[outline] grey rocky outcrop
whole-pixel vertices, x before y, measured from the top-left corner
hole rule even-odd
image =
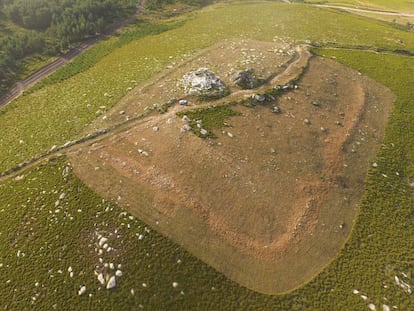
[[[183,77],[182,81],[186,95],[193,95],[202,97],[213,98],[225,96],[228,90],[226,86],[222,80],[214,73],[206,68],[200,68],[200,69],[186,73]]]

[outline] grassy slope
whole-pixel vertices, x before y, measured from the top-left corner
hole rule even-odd
[[[37,309],[49,309],[57,302],[57,309],[76,310],[82,309],[117,310],[137,309],[138,304],[152,310],[181,310],[185,309],[214,310],[259,309],[302,310],[366,310],[369,302],[375,303],[378,311],[385,295],[390,306],[397,305],[401,311],[414,309],[414,299],[394,284],[394,276],[406,271],[411,278],[414,274],[413,238],[413,194],[403,179],[414,178],[414,151],[412,139],[414,132],[413,78],[414,60],[407,57],[359,52],[324,50],[320,53],[335,57],[340,61],[361,71],[388,86],[397,94],[398,98],[387,132],[386,141],[378,157],[379,169],[372,169],[367,181],[367,191],[361,206],[361,211],[350,240],[337,259],[311,283],[291,294],[273,297],[260,295],[237,286],[155,232],[145,233],[144,224],[120,215],[120,209],[101,200],[71,175],[63,178],[62,171],[66,164],[63,160],[35,169],[22,180],[3,183],[0,187],[0,221],[2,225],[0,237],[0,278],[1,308],[15,310],[29,309],[33,299]],[[96,227],[102,233],[114,232],[117,228],[121,237],[110,244],[123,251],[111,259],[114,263],[122,263],[124,274],[117,289],[111,293],[97,290],[98,284],[92,272],[99,259],[95,254],[92,237]],[[225,8],[217,12],[209,11],[205,15],[239,13],[233,6],[231,10]],[[69,194],[58,206],[65,206],[56,212],[55,202],[61,193]],[[357,288],[370,298],[367,302],[351,292]],[[14,104],[1,118],[1,128],[8,114],[19,109]],[[77,291],[82,283],[87,285],[87,295],[78,296]],[[381,35],[374,30],[369,41],[380,43]],[[75,272],[74,278],[70,278],[67,269],[70,265]],[[157,38],[169,39],[162,35],[147,39],[155,44]],[[300,38],[313,36],[305,28]],[[44,89],[32,94],[32,99],[40,97]],[[36,140],[43,138],[34,134],[32,146],[37,146]],[[339,34],[339,39],[346,44],[352,38],[350,33],[348,41]],[[171,37],[180,35],[180,29],[170,32]],[[250,30],[260,37],[260,27]],[[207,35],[198,42],[209,44]],[[27,132],[34,128],[23,122]],[[137,239],[136,233],[145,235],[143,240]],[[17,257],[18,250],[25,253],[24,257]],[[180,285],[175,289],[170,285],[175,281]],[[7,160],[2,167],[10,165],[13,161]],[[141,286],[142,281],[148,284],[147,290]],[[45,133],[53,131],[50,124]],[[135,297],[130,292],[131,288],[135,288]],[[182,259],[182,264],[176,265],[177,259]],[[54,129],[60,134],[62,126]],[[376,24],[364,27],[383,27]],[[171,42],[173,53],[177,47]],[[30,116],[23,115],[25,123]],[[24,134],[24,129],[14,128]],[[2,141],[2,151],[7,145]],[[136,46],[143,45],[141,39]],[[182,27],[188,32],[191,28]],[[23,105],[24,100],[16,102]],[[63,82],[60,87],[67,87]]]
[[[0,170],[4,170],[19,163],[32,156],[50,149],[54,145],[62,144],[71,139],[98,115],[101,106],[110,107],[126,94],[128,88],[158,72],[170,61],[170,56],[176,59],[184,53],[190,53],[225,38],[240,37],[250,37],[262,40],[271,40],[275,37],[282,37],[288,40],[304,40],[308,39],[313,41],[376,46],[387,48],[403,48],[414,51],[414,39],[411,34],[394,29],[381,24],[348,15],[310,7],[272,3],[261,3],[256,5],[246,4],[217,7],[208,9],[192,18],[183,26],[167,32],[137,40],[117,49],[112,53],[104,57],[94,66],[77,75],[59,83],[54,83],[21,98],[0,110],[0,130],[3,134],[0,138]],[[397,39],[403,39],[405,46],[398,45]],[[321,23],[313,23],[318,19]]]
[[[414,197],[404,178],[414,178],[414,148],[411,138],[414,134],[414,117],[413,91],[408,87],[414,83],[411,73],[414,69],[414,59],[400,56],[322,49],[321,54],[336,57],[339,61],[355,68],[377,79],[394,90],[398,98],[387,132],[384,145],[377,159],[379,167],[370,171],[366,194],[362,202],[360,214],[349,242],[334,262],[311,283],[292,293],[280,296],[266,296],[252,292],[233,283],[153,231],[146,232],[142,223],[120,214],[122,210],[100,199],[70,174],[64,178],[63,171],[67,165],[63,159],[35,169],[21,181],[12,180],[0,186],[0,221],[3,225],[0,236],[0,261],[3,265],[0,276],[0,292],[4,294],[1,307],[16,310],[25,310],[33,303],[38,309],[46,309],[55,304],[67,310],[89,309],[94,310],[129,310],[141,305],[150,310],[240,310],[267,310],[277,308],[281,310],[365,310],[370,302],[380,308],[383,302],[400,310],[410,310],[414,308],[412,297],[395,285],[394,275],[401,277],[404,271],[412,279],[406,280],[413,285],[414,267],[413,247],[414,223],[413,213]],[[110,245],[119,250],[109,256],[104,254],[104,262],[122,263],[124,273],[115,291],[98,290],[99,285],[93,272],[99,257],[94,251],[96,240],[92,237],[95,231],[108,235],[116,230],[121,237],[110,239]],[[351,292],[355,288],[370,298],[366,301]],[[78,297],[77,291],[85,283],[88,293]],[[61,193],[68,194],[56,208],[55,204]],[[76,275],[71,279],[67,270],[71,265]],[[144,234],[144,240],[138,240],[137,234]],[[178,288],[172,288],[172,282],[179,282]],[[135,289],[135,296],[130,293],[131,287]],[[17,257],[18,250],[26,254]],[[177,264],[179,258],[183,263]],[[147,288],[141,286],[146,282]]]

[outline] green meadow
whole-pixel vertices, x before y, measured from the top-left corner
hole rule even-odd
[[[366,190],[349,240],[331,264],[312,280],[292,292],[276,296],[262,295],[237,285],[158,233],[113,203],[104,201],[79,181],[63,156],[38,165],[0,182],[0,309],[9,310],[291,310],[367,310],[370,303],[381,311],[386,306],[400,310],[414,310],[414,300],[406,285],[414,286],[414,194],[410,184],[414,178],[414,58],[397,54],[357,50],[327,49],[313,49],[314,54],[332,58],[363,73],[390,88],[397,97],[386,131],[385,138],[374,167],[369,170],[366,179]],[[293,5],[264,2],[216,5],[156,27],[161,30],[117,44],[118,38],[111,38],[85,53],[80,59],[88,59],[87,63],[74,70],[69,66],[32,91],[0,110],[0,171],[4,171],[36,155],[76,138],[89,123],[101,116],[133,87],[161,71],[172,60],[184,60],[200,50],[220,41],[233,38],[253,38],[257,40],[299,42],[312,41],[322,45],[389,50],[404,50],[414,53],[414,35],[374,21],[351,15],[299,4]],[[115,289],[106,290],[98,281],[94,271],[114,274],[116,270],[122,271]],[[100,254],[98,248],[101,235],[107,237],[110,250]],[[107,54],[100,47],[108,47],[111,52]],[[86,292],[78,295],[83,285]]]

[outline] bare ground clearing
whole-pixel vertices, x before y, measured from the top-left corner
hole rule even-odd
[[[230,126],[216,131],[217,139],[203,140],[188,132],[182,132],[183,121],[174,114],[184,107],[177,106],[162,115],[152,114],[129,129],[117,132],[96,142],[76,147],[69,154],[75,171],[84,182],[103,196],[124,205],[134,214],[237,282],[258,291],[272,294],[290,290],[308,280],[321,270],[338,252],[350,232],[362,193],[365,173],[381,142],[388,114],[394,97],[388,89],[350,69],[329,60],[315,57],[310,62],[296,89],[283,93],[277,103],[282,112],[278,115],[271,112],[270,106],[262,105],[250,108],[239,105],[232,107],[241,114],[227,119]],[[276,53],[268,46],[276,44],[250,41],[234,41],[226,46],[218,45],[196,59],[163,76],[160,80],[141,89],[134,102],[131,97],[113,110],[108,122],[120,121],[119,109],[128,110],[128,114],[142,112],[144,106],[174,97],[180,98],[184,95],[176,83],[185,72],[195,68],[209,66],[230,84],[228,73],[246,58],[244,51],[263,56],[268,51],[278,57],[262,60],[258,57],[250,65],[265,76],[280,72],[293,60],[292,56]]]
[[[94,130],[108,127],[111,125],[120,123],[132,117],[138,116],[145,111],[146,108],[151,107],[155,104],[160,104],[165,103],[169,100],[174,98],[178,99],[184,96],[180,81],[185,73],[199,68],[206,67],[216,73],[228,86],[232,92],[240,90],[231,84],[231,76],[238,70],[249,68],[255,69],[257,76],[263,78],[267,78],[276,76],[285,71],[291,62],[296,57],[291,53],[295,53],[295,48],[286,43],[263,42],[245,39],[246,40],[226,40],[197,53],[188,60],[188,54],[180,59],[171,58],[171,62],[166,66],[164,71],[154,77],[146,82],[139,85],[120,101],[116,106],[94,122],[86,129],[84,133],[88,133]],[[194,101],[190,98],[190,103]]]

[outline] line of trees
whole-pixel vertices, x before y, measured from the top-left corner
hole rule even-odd
[[[205,6],[212,3],[214,1],[212,0],[145,0],[145,7],[150,10],[159,9],[157,8],[162,8],[163,5],[168,4],[172,4],[178,2],[186,4],[191,6],[202,7],[200,6]]]

